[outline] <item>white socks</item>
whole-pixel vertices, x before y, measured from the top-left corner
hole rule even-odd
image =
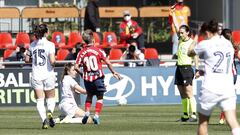
[[[99,115],[96,115],[95,113],[94,118],[99,118]]]
[[[232,135],[240,135],[240,128],[235,128],[233,129],[232,130]]]
[[[37,100],[37,107],[36,105],[39,114],[42,120],[43,123],[46,118],[46,111],[44,103],[44,98],[40,98],[38,99]],[[47,100],[46,98],[47,105],[47,109],[53,113],[55,106],[55,98],[48,98]]]
[[[54,111],[55,105],[55,98],[47,98],[46,100],[47,104],[47,109],[52,112],[51,113],[55,112]]]
[[[39,98],[41,99],[37,99],[37,107],[36,105],[39,114],[42,120],[43,123],[46,118],[46,110],[44,104],[44,98]]]
[[[90,116],[90,112],[85,112],[86,117],[87,116]]]
[[[59,122],[62,123],[82,123],[82,117],[72,118],[71,117],[67,118],[69,116],[67,116],[61,121]]]

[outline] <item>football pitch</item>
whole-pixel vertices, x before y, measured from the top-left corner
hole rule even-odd
[[[143,106],[122,106],[104,107],[101,117],[101,124],[99,125],[88,124],[84,125],[80,124],[58,124],[53,128],[49,127],[46,131],[41,129],[41,125],[40,118],[37,113],[35,107],[0,107],[0,134],[3,135],[69,135],[195,135],[197,128],[197,123],[186,123],[176,122],[176,120],[180,118],[181,112],[181,105],[145,105]],[[219,109],[215,109],[212,116],[210,120],[209,135],[230,135],[231,133],[229,128],[225,125],[218,125],[218,121]],[[59,113],[56,108],[54,115],[55,114],[56,117]],[[240,107],[238,104],[238,109]],[[239,111],[238,114],[239,117]]]

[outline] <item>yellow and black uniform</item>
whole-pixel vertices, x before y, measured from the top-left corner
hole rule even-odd
[[[178,57],[177,66],[175,74],[175,84],[179,86],[183,86],[185,90],[186,90],[189,85],[192,86],[192,82],[194,77],[194,72],[192,66],[193,58],[188,56],[187,54],[189,48],[194,41],[190,38],[189,39],[184,41],[185,40],[180,39],[179,41],[178,50]],[[192,122],[196,122],[197,121],[196,114],[196,101],[194,96],[188,97],[183,97],[181,94],[182,106],[182,110],[183,114],[181,118],[181,121],[184,122],[188,121]],[[192,115],[189,115],[189,114],[191,110]]]
[[[192,67],[193,58],[188,56],[187,53],[188,53],[188,49],[193,42],[193,41],[190,37],[187,41],[179,40],[178,53],[177,51],[178,56],[177,67],[175,74],[175,84],[178,85],[182,85],[186,86],[190,84],[191,85],[192,85],[192,81],[194,76],[194,73]]]

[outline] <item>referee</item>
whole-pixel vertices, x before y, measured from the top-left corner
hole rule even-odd
[[[189,48],[194,41],[195,40],[191,39],[191,35],[190,28],[186,25],[181,25],[179,29],[179,37],[180,35],[177,56],[178,54],[177,66],[175,74],[175,85],[177,85],[179,91],[181,96],[182,104],[182,109],[183,115],[182,115],[180,120],[178,121],[185,122],[195,122],[197,121],[196,112],[196,101],[194,96],[193,95],[192,83],[194,76],[194,72],[192,67],[192,63],[194,58],[187,55],[188,51]],[[198,58],[195,58],[195,62],[196,68],[198,65]]]

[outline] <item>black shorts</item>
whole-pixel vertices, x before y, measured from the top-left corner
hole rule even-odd
[[[194,72],[191,66],[190,65],[188,66],[177,66],[175,74],[175,83],[173,84],[178,85],[182,85],[186,86],[190,84],[191,86],[192,84],[192,83],[194,76]]]
[[[89,81],[84,80],[84,85],[88,94],[95,95],[103,95],[104,93],[105,91],[106,93],[106,88],[104,82],[104,77],[100,77],[102,78],[99,78],[91,82]]]

